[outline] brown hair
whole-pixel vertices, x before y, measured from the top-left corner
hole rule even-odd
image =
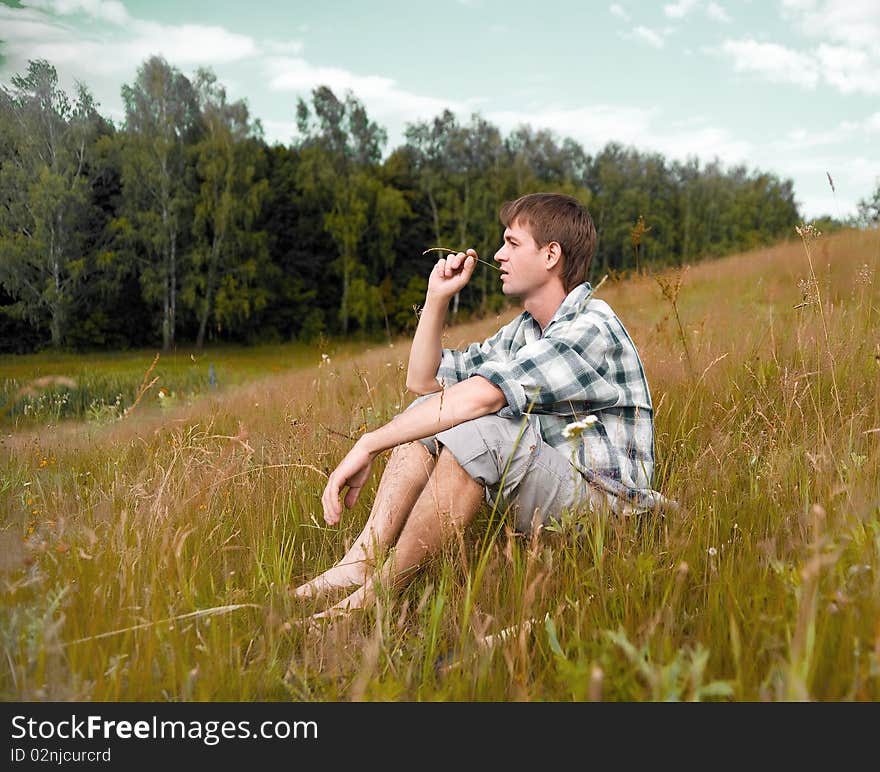
[[[525,195],[502,205],[499,216],[503,226],[508,227],[515,222],[528,226],[539,249],[555,240],[561,246],[563,262],[560,278],[567,293],[586,280],[592,259],[596,250],[598,238],[592,218],[585,206],[573,196],[554,193],[535,193]]]

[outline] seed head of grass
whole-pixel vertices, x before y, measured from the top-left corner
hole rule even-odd
[[[802,301],[793,308],[799,308],[818,304],[819,300],[819,291],[816,281],[811,278],[809,279],[803,278],[798,280],[797,284],[802,296]]]
[[[873,270],[866,262],[859,267],[856,276],[856,284],[861,285],[869,285],[873,283]]]
[[[634,249],[637,249],[643,238],[652,228],[652,226],[646,226],[643,215],[639,215],[637,221],[631,230],[630,236],[632,245]]]
[[[812,223],[806,223],[794,228],[803,241],[807,243],[814,241],[823,235]]]
[[[663,297],[671,303],[676,303],[680,292],[687,266],[675,272],[671,277],[667,277],[660,275],[655,275],[654,278],[661,290]]]

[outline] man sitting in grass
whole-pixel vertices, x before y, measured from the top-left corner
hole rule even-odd
[[[387,424],[362,436],[330,476],[322,497],[324,519],[332,526],[340,521],[342,490],[346,507],[351,508],[359,497],[378,453],[393,448],[365,527],[344,557],[333,567],[293,591],[299,599],[311,599],[331,590],[348,588],[354,592],[318,617],[362,607],[374,597],[377,581],[387,586],[402,583],[420,563],[471,522],[486,498],[509,505],[516,529],[526,533],[574,510],[585,512],[607,507],[620,514],[656,507],[666,501],[651,489],[653,469],[653,408],[641,360],[626,330],[608,304],[592,296],[592,287],[586,280],[598,239],[590,214],[578,200],[561,194],[529,194],[503,206],[499,216],[505,228],[502,247],[495,253],[504,295],[520,297],[525,311],[484,342],[459,351],[442,348],[441,334],[450,299],[470,281],[478,258],[472,249],[439,259],[430,274],[426,298],[409,355],[406,388],[422,396]],[[374,558],[393,547],[379,571]]]

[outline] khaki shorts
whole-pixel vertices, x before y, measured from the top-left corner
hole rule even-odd
[[[545,525],[576,509],[594,509],[605,502],[604,496],[594,490],[561,452],[544,442],[533,417],[503,418],[494,413],[461,424],[420,440],[435,457],[444,445],[471,478],[486,487],[486,499],[502,513],[508,505],[512,509],[515,530],[530,534],[534,522]],[[433,395],[426,395],[415,400],[408,409]]]

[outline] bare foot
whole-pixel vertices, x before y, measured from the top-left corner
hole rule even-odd
[[[307,623],[311,625],[318,625],[325,622],[331,622],[335,620],[347,619],[351,616],[353,612],[363,610],[359,608],[338,608],[334,606],[321,612],[311,615],[308,619]]]
[[[311,619],[316,620],[321,620],[334,619],[342,616],[346,616],[352,612],[361,610],[373,599],[373,591],[370,583],[365,583],[352,593],[334,605],[319,613],[313,614]]]
[[[359,561],[354,563],[338,564],[309,581],[299,586],[293,590],[294,597],[299,600],[309,600],[317,598],[335,590],[346,589],[363,585],[366,579],[366,565],[364,561]]]

